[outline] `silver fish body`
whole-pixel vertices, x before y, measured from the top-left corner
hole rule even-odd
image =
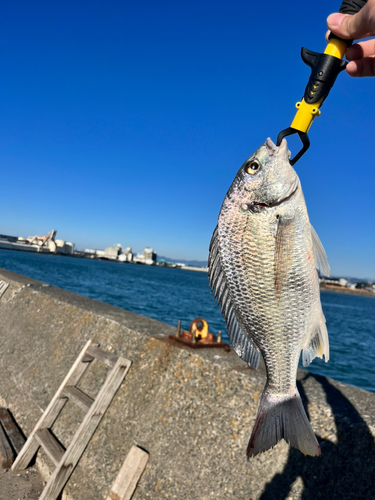
[[[290,155],[285,139],[278,148],[268,138],[266,143],[251,156],[239,170],[224,200],[210,246],[209,267],[210,284],[222,307],[231,343],[238,355],[254,368],[258,365],[260,352],[264,359],[267,372],[267,381],[261,400],[257,417],[247,451],[248,456],[254,455],[273,446],[282,438],[305,454],[320,455],[320,449],[304,410],[296,385],[296,375],[301,349],[304,366],[308,365],[315,357],[324,355],[327,362],[329,355],[328,336],[320,301],[319,280],[316,268],[320,266],[325,275],[330,273],[324,250],[310,223],[299,179],[289,162]]]

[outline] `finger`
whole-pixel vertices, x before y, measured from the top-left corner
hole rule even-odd
[[[368,25],[367,17],[361,16],[358,20],[357,16],[359,16],[362,12],[361,10],[358,14],[354,15],[347,15],[336,13],[330,15],[327,19],[327,24],[329,29],[335,34],[340,37],[344,39],[354,39],[363,38],[371,35],[371,30]]]
[[[328,28],[337,35],[345,39],[354,39],[363,38],[375,34],[375,1],[368,0],[370,1],[355,15],[347,15],[336,13],[330,15],[327,20]]]
[[[348,74],[353,77],[358,77],[375,76],[375,58],[372,57],[365,58],[349,62],[346,68]]]
[[[348,49],[346,53],[346,58],[350,61],[360,59],[364,57],[370,57],[375,56],[375,39],[371,39],[366,41],[357,43],[350,47]]]

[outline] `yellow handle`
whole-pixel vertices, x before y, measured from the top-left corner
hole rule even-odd
[[[344,56],[348,47],[346,43],[343,40],[339,39],[332,38],[329,42],[324,52],[326,54],[331,55],[339,59],[343,59]]]

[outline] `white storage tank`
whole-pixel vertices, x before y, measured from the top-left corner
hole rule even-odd
[[[55,241],[50,240],[49,242],[48,240],[48,247],[51,253],[56,253],[56,247],[57,249]]]
[[[71,255],[74,253],[75,247],[74,243],[70,242],[66,242],[65,245],[65,253]]]
[[[57,239],[59,240],[55,240],[56,248],[56,252],[59,253],[65,253],[65,241],[63,240]]]

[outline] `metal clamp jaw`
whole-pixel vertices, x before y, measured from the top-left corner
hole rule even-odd
[[[286,137],[294,134],[298,134],[302,142],[303,146],[299,152],[295,156],[288,161],[293,166],[301,157],[308,149],[310,146],[310,141],[307,133],[298,130],[291,127],[289,127],[279,133],[277,139],[277,146],[280,146],[282,139]]]

